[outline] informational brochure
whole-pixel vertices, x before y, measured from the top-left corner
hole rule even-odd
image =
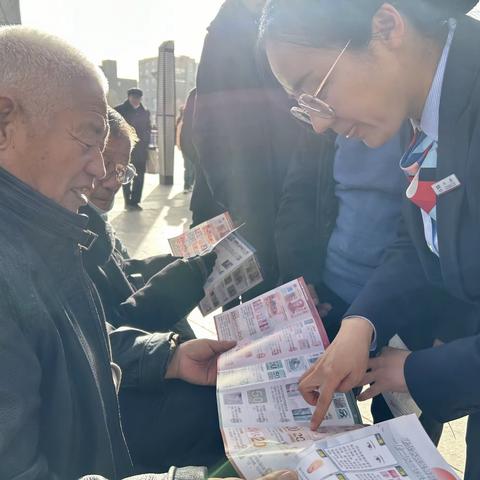
[[[212,251],[217,244],[236,229],[229,213],[226,212],[193,228],[176,237],[169,239],[169,242],[172,253],[175,257],[190,258],[206,254]]]
[[[297,455],[297,463],[294,469],[298,472],[300,480],[459,480],[460,478],[442,457],[425,432],[416,416],[409,415],[372,426],[349,432],[327,437],[317,441],[311,446]]]
[[[324,352],[329,343],[325,330],[303,279],[298,279],[214,317],[219,340],[237,340],[236,347],[220,356],[218,363],[217,396],[221,429],[228,458],[244,478],[257,478],[272,470],[294,467],[297,454],[318,439],[343,431],[358,428],[361,418],[352,394],[336,394],[319,432],[311,432],[309,427],[314,408],[305,402],[298,390],[298,383],[301,376]]]
[[[171,250],[173,255],[185,258],[190,258],[200,255],[204,255],[213,251],[217,254],[217,260],[214,269],[204,285],[205,296],[200,303],[199,308],[204,316],[234,300],[258,284],[263,280],[260,268],[255,255],[255,250],[249,243],[245,241],[237,231],[241,227],[235,227],[228,211],[176,237],[169,240]]]

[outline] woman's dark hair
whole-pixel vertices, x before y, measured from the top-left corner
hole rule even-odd
[[[452,17],[456,18],[467,14],[480,0],[296,0],[269,0],[264,10],[260,30],[260,43],[270,39],[281,40],[293,43],[315,47],[336,47],[343,46],[350,39],[352,47],[362,47],[368,44],[371,38],[371,22],[374,15],[384,3],[389,3],[406,17],[425,35],[434,37],[445,32],[448,19]]]

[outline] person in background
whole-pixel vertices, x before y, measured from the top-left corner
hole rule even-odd
[[[189,193],[193,191],[193,189],[195,178],[195,171],[194,162],[190,153],[190,156],[187,151],[182,148],[182,135],[184,124],[184,118],[185,106],[181,106],[179,110],[179,114],[176,121],[176,144],[177,148],[181,151],[184,161],[184,194]]]
[[[151,127],[150,112],[146,109],[142,103],[143,91],[137,88],[132,88],[127,91],[128,97],[124,103],[115,107],[115,108],[135,130],[139,140],[136,144],[132,154],[132,162],[136,169],[137,174],[131,182],[123,186],[125,205],[126,209],[141,210],[140,201],[141,203],[147,161],[148,157],[148,149],[150,141]]]
[[[300,129],[288,113],[290,104],[286,96],[270,72],[263,72],[256,56],[256,42],[259,18],[265,1],[239,0],[227,0],[210,26],[205,41],[197,77],[197,88],[193,122],[193,141],[198,154],[198,160],[217,205],[230,212],[235,223],[245,225],[240,232],[255,249],[265,281],[242,297],[251,298],[274,287],[278,278],[276,255],[273,234],[279,199],[289,162],[294,151]]]
[[[468,415],[466,480],[477,480],[480,476],[480,384],[477,380],[480,369],[480,257],[477,253],[480,242],[480,63],[480,23],[466,15],[476,4],[477,0],[405,0],[393,2],[378,0],[347,0],[332,2],[325,0],[269,0],[262,23],[262,37],[272,69],[286,90],[298,100],[298,107],[292,112],[320,134],[329,129],[361,140],[372,148],[385,144],[408,118],[416,129],[410,145],[401,161],[401,166],[408,180],[399,235],[379,267],[345,314],[338,334],[324,355],[301,379],[299,388],[305,399],[316,408],[311,422],[314,429],[320,424],[335,391],[346,391],[358,385],[371,385],[359,398],[365,400],[384,392],[409,392],[422,411],[438,421],[445,422]],[[425,319],[423,313],[430,307],[439,310],[435,324],[449,326],[449,339],[439,333],[437,347],[414,351],[385,349],[378,358],[369,359],[370,350],[383,348],[393,335],[403,330],[413,331]]]
[[[205,174],[199,160],[198,153],[194,144],[193,133],[193,125],[196,100],[196,87],[190,91],[187,99],[183,115],[183,120],[181,134],[179,140],[182,154],[187,156],[193,163],[195,171],[195,180],[190,201],[190,210],[192,213],[192,221],[191,228],[196,226],[223,213],[225,209],[218,204],[213,197],[212,192],[207,182]]]
[[[331,135],[318,136],[307,130],[301,147],[289,170],[276,223],[275,236],[279,262],[280,283],[285,283],[299,277],[304,277],[317,302],[330,339],[336,337],[343,315],[381,262],[385,250],[396,238],[397,227],[400,220],[402,198],[406,179],[398,167],[399,162],[411,132],[411,125],[406,123],[399,133],[386,144],[378,149],[370,149],[359,140]],[[311,144],[316,145],[317,155],[311,153]]]

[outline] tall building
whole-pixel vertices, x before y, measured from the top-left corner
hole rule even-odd
[[[176,89],[177,113],[180,106],[185,104],[188,94],[196,85],[196,78],[198,65],[194,59],[186,56],[176,57]]]
[[[114,60],[103,60],[101,67],[109,83],[109,91],[107,99],[110,106],[115,106],[123,102],[126,98],[128,89],[137,87],[137,81],[133,79],[129,79],[119,78],[117,72],[117,62]]]
[[[160,168],[160,183],[166,185],[173,185],[175,137],[176,109],[175,56],[173,41],[166,41],[159,47],[157,77],[157,108],[156,115],[157,137],[158,156]]]
[[[0,25],[4,25],[21,24],[21,16],[20,11],[19,0],[0,0]]]
[[[143,92],[143,96],[142,103],[152,112],[152,118],[155,119],[157,110],[157,81],[158,61],[158,57],[151,57],[139,61],[139,87]]]
[[[188,94],[191,89],[195,87],[196,81],[196,75],[198,66],[194,59],[186,56],[175,57],[175,83],[176,111],[178,112],[179,107],[185,103]],[[151,111],[154,117],[156,115],[157,109],[158,56],[139,60],[139,87],[144,93],[143,101]]]

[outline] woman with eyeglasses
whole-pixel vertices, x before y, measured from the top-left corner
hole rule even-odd
[[[480,317],[480,96],[480,23],[465,15],[477,4],[475,0],[299,0],[270,0],[264,12],[261,29],[261,41],[275,76],[298,103],[291,113],[320,134],[330,128],[340,135],[360,139],[370,147],[378,147],[392,137],[407,118],[411,120],[415,130],[410,147],[399,163],[406,177],[403,220],[397,241],[387,254],[384,262],[346,314],[339,333],[325,354],[300,382],[300,392],[315,409],[312,419],[312,429],[319,426],[335,391],[347,391],[356,386],[372,384],[359,399],[366,399],[387,391],[409,392],[424,412],[443,423],[470,414],[467,442],[468,446],[466,479],[480,479],[480,339],[478,326]],[[370,361],[369,351],[383,348],[396,332],[413,330],[422,320],[421,311],[440,304],[447,306],[436,322],[448,325],[451,333],[457,331],[462,338],[425,350],[412,352],[389,349]]]

